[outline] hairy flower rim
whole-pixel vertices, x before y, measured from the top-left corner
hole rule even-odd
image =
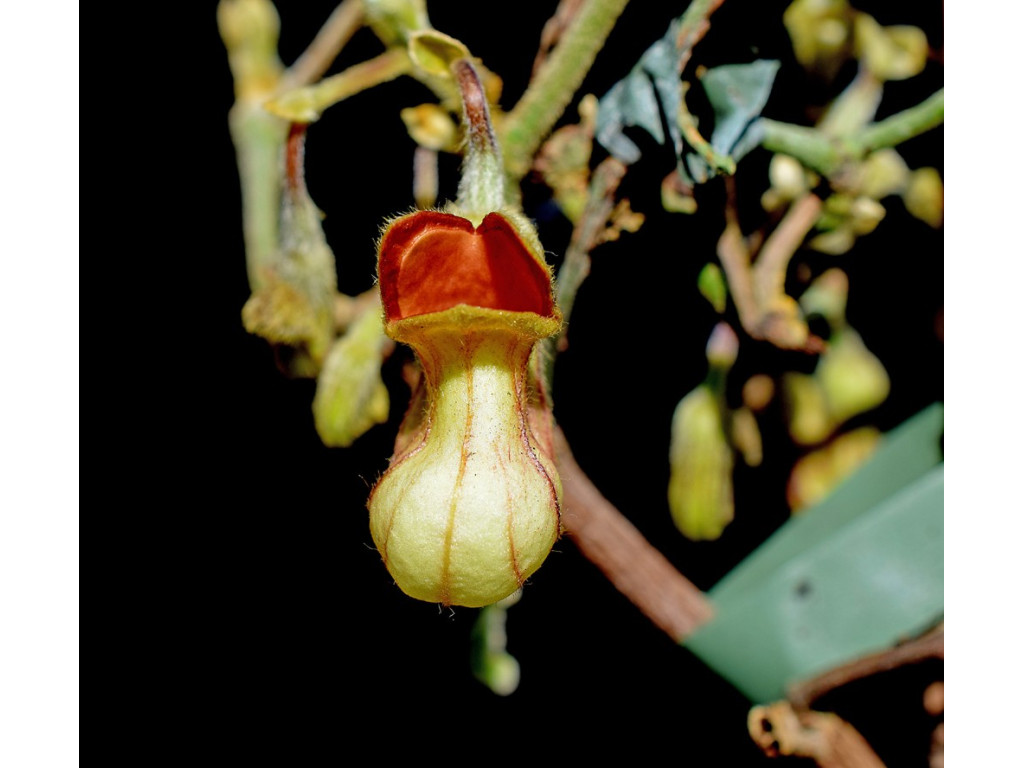
[[[411,318],[445,311],[461,305],[513,313],[530,313],[546,318],[558,317],[551,290],[551,276],[547,266],[524,242],[513,224],[502,214],[494,212],[487,215],[477,227],[463,217],[435,211],[422,211],[398,219],[390,225],[379,246],[378,273],[385,319],[387,325]]]

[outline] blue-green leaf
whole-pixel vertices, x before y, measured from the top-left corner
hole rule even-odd
[[[756,137],[747,136],[750,126],[760,114],[768,100],[774,80],[780,65],[776,60],[759,60],[748,64],[724,65],[708,70],[701,81],[715,114],[715,127],[710,139],[711,146],[718,152],[731,155],[735,161],[759,143]]]
[[[600,101],[595,130],[597,140],[615,157],[627,164],[635,162],[641,157],[639,147],[623,133],[626,127],[639,127],[646,131],[660,144],[664,144],[666,139],[662,124],[662,109],[666,116],[671,139],[678,153],[682,148],[682,137],[675,117],[678,113],[681,96],[681,82],[676,68],[677,60],[675,42],[678,31],[678,20],[671,23],[665,35],[648,49],[626,77],[614,85]]]

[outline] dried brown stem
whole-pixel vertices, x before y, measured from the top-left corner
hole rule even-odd
[[[652,622],[679,643],[712,618],[713,608],[702,592],[674,568],[610,502],[604,498],[576,462],[563,433],[555,429],[555,451],[564,494],[562,521],[566,531],[584,555],[600,569],[614,586],[636,605]]]
[[[748,716],[748,727],[751,737],[766,754],[773,757],[781,755],[813,758],[821,768],[886,768],[861,734],[851,725],[834,714],[808,711],[796,712],[790,703],[784,701],[752,708]]]
[[[763,306],[774,297],[783,294],[787,268],[792,257],[814,225],[821,211],[822,201],[812,193],[808,193],[793,203],[774,231],[768,236],[759,252],[753,271],[754,292],[758,302]]]
[[[717,245],[717,252],[727,279],[732,297],[737,309],[741,323],[748,331],[757,326],[761,313],[755,298],[751,269],[751,256],[739,225],[735,197],[735,182],[732,176],[726,176],[725,181],[727,199],[725,211],[726,225]]]
[[[761,247],[756,264],[752,267],[752,245],[758,244],[755,238],[745,239],[740,229],[737,214],[734,176],[726,176],[726,226],[719,240],[717,249],[741,323],[746,331],[754,338],[766,340],[781,348],[802,350],[810,353],[823,351],[824,346],[821,340],[811,335],[795,301],[784,293],[785,276],[790,259],[816,221],[822,205],[820,199],[809,193],[795,203]]]
[[[335,9],[321,28],[312,42],[284,74],[280,93],[316,82],[325,73],[344,46],[363,23],[363,0],[344,0]]]
[[[940,628],[920,637],[885,651],[865,656],[827,671],[815,677],[795,683],[789,688],[788,699],[795,707],[806,708],[813,702],[825,694],[850,682],[911,663],[919,662],[923,660],[944,657],[944,630]]]

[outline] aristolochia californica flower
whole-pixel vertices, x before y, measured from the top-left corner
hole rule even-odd
[[[510,595],[541,565],[559,533],[560,483],[551,456],[551,415],[539,383],[531,373],[530,360],[535,343],[560,329],[561,316],[552,298],[550,273],[532,229],[514,213],[489,212],[475,228],[471,220],[447,213],[423,211],[393,220],[379,244],[378,269],[386,333],[414,349],[423,369],[420,397],[414,396],[390,466],[371,493],[369,504],[372,536],[392,576],[405,593],[426,601],[471,606],[487,605]]]

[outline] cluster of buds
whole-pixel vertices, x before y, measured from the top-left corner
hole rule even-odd
[[[809,70],[831,80],[851,56],[858,60],[858,74],[822,117],[816,129],[839,145],[850,142],[872,120],[881,101],[884,82],[910,78],[924,71],[929,51],[927,36],[920,28],[909,26],[881,26],[872,16],[852,9],[846,0],[794,0],[783,16],[797,59]],[[841,164],[827,172],[834,193],[826,199],[816,227],[820,233],[808,242],[810,248],[835,256],[851,250],[857,238],[873,231],[887,214],[881,200],[892,195],[900,195],[908,212],[936,229],[943,221],[943,186],[938,170],[928,167],[911,171],[895,149],[883,148]],[[820,179],[793,157],[780,154],[773,158],[770,169],[771,187],[762,198],[762,206],[770,212],[781,209],[816,186]]]

